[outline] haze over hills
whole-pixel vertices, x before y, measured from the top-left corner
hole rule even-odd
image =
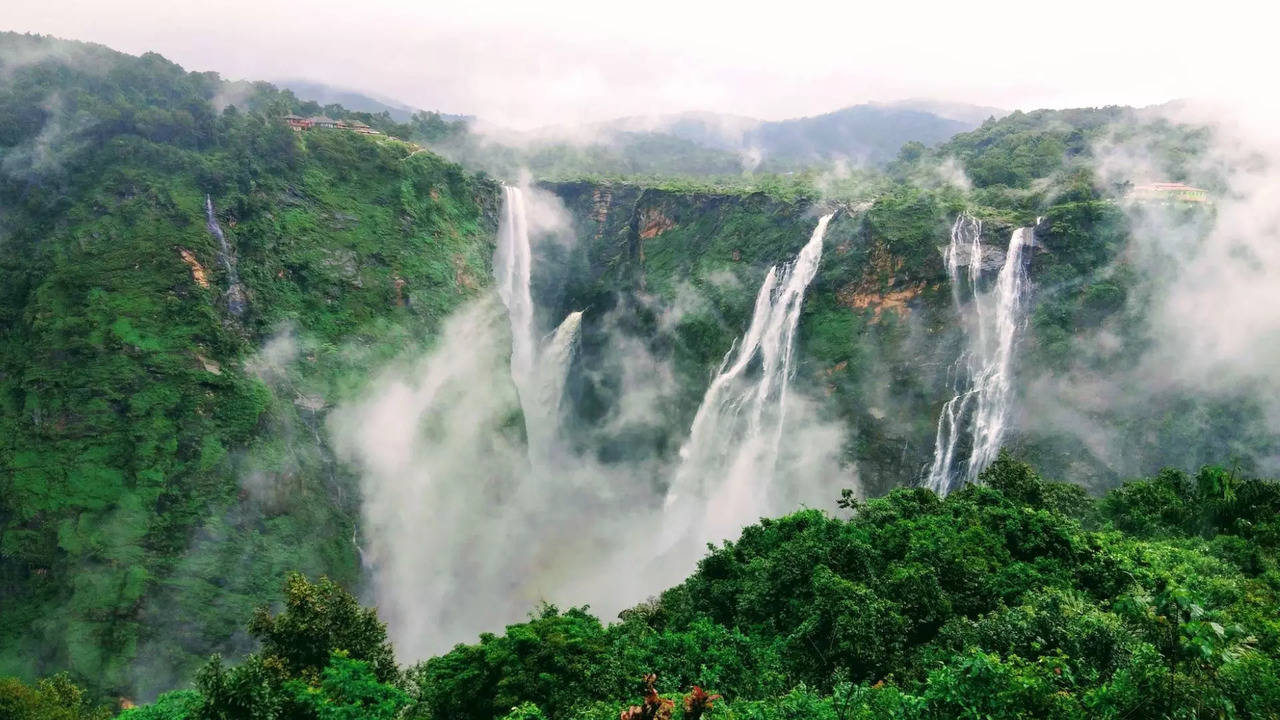
[[[602,154],[617,153],[623,157],[611,171],[608,166],[578,167],[578,171],[646,173],[663,171],[702,174],[720,174],[762,168],[777,171],[791,171],[813,165],[826,165],[837,161],[854,165],[881,165],[895,157],[900,147],[911,141],[933,146],[958,133],[974,129],[985,120],[1008,114],[996,108],[919,99],[892,102],[858,104],[815,116],[770,121],[715,112],[693,111],[664,115],[627,117],[584,125],[552,125],[529,131],[516,131],[476,116],[437,113],[444,122],[459,124],[475,137],[461,142],[461,131],[439,144],[441,149],[465,162],[498,170],[494,156],[519,155],[519,161],[535,171],[552,169],[538,162],[557,147],[597,145]],[[306,80],[285,80],[278,83],[301,98],[325,105],[336,104],[355,111],[386,114],[396,122],[405,123],[420,110],[388,98],[379,99],[361,92]],[[494,153],[475,146],[508,148]]]
[[[480,130],[498,142],[525,145],[590,142],[624,144],[643,137],[653,145],[666,135],[707,149],[732,153],[739,157],[747,170],[759,165],[776,170],[793,170],[809,165],[841,161],[857,165],[880,165],[892,159],[906,142],[917,142],[930,146],[977,127],[983,120],[1007,114],[995,108],[918,100],[900,102],[859,104],[816,116],[773,121],[702,111],[653,116],[635,116],[582,126],[550,126],[526,133],[514,133],[497,128]]]
[[[584,125],[550,125],[531,131],[517,131],[487,123],[483,118],[453,124],[453,131],[443,132],[429,143],[432,148],[463,164],[501,176],[512,177],[525,170],[544,177],[655,175],[730,176],[758,171],[775,173],[881,167],[894,158],[906,142],[930,147],[981,124],[971,118],[998,116],[1000,111],[974,106],[913,101],[907,103],[856,105],[819,116],[773,121],[709,112],[687,112],[668,115],[628,117]],[[968,120],[956,120],[915,106],[938,106],[939,110]]]
[[[274,82],[279,87],[293,91],[300,99],[312,100],[322,105],[337,104],[351,110],[373,113],[387,112],[396,122],[407,122],[412,115],[420,110],[394,100],[386,98],[378,99],[357,90],[336,87],[319,82],[301,79],[281,79]]]
[[[383,100],[360,112],[272,86],[188,71],[158,54],[128,55],[101,46],[5,32],[0,35],[0,677],[0,716],[34,720],[276,720],[915,720],[1274,719],[1280,700],[1280,484],[1280,394],[1280,282],[1273,156],[1210,125],[1120,106],[1015,112],[985,122],[989,108],[867,104],[777,123],[695,112],[516,136],[423,112],[398,123]],[[336,121],[309,124],[289,115],[323,113]]]
[[[290,90],[301,99],[314,101],[322,105],[336,104],[353,111],[377,114],[385,112],[396,122],[407,123],[415,113],[424,112],[423,110],[390,98],[379,98],[354,89],[338,87],[312,80],[298,79],[283,79],[274,81],[280,88]],[[444,120],[452,122],[469,120],[471,116],[446,113],[438,113]]]

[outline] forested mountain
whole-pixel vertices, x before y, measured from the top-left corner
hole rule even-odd
[[[540,176],[559,178],[584,176],[623,177],[719,176],[730,177],[753,171],[781,173],[820,168],[878,167],[895,158],[903,143],[937,144],[978,125],[969,119],[977,108],[935,108],[919,104],[906,103],[886,105],[856,105],[818,116],[772,121],[705,112],[693,112],[667,116],[622,118],[581,127],[548,127],[524,134],[474,122],[453,120],[456,130],[431,143],[434,148],[464,164],[499,174],[516,175],[522,167]],[[964,119],[948,117],[941,112],[950,112]]]
[[[290,95],[259,84],[247,109],[213,107],[225,85],[213,74],[188,73],[158,56],[131,57],[88,45],[9,34],[0,36],[4,83],[0,91],[0,458],[0,672],[27,675],[65,668],[105,689],[164,684],[212,647],[235,648],[235,625],[287,571],[326,572],[351,585],[360,577],[351,541],[358,502],[350,479],[319,439],[325,407],[351,389],[360,368],[418,345],[459,300],[475,293],[489,275],[499,187],[400,141],[341,132],[298,135],[281,122],[283,111],[308,112]]]
[[[600,125],[600,129],[622,131],[647,128],[711,148],[751,155],[750,160],[770,169],[793,169],[841,160],[857,165],[883,163],[895,157],[900,147],[909,141],[933,146],[960,132],[973,129],[978,123],[937,113],[932,108],[905,103],[885,105],[855,105],[821,115],[777,121],[767,121],[709,113],[688,113],[665,117],[624,119]]]
[[[1280,445],[1267,386],[1227,373],[1212,388],[1182,381],[1170,367],[1163,313],[1231,198],[1220,167],[1204,161],[1212,133],[1125,107],[1016,113],[975,126],[924,109],[863,106],[743,131],[771,149],[755,172],[742,172],[742,144],[714,146],[705,116],[665,133],[630,130],[606,144],[495,145],[442,115],[362,112],[308,100],[265,83],[233,83],[168,62],[45,37],[0,34],[0,677],[0,716],[44,718],[111,716],[124,699],[155,702],[127,718],[622,718],[1273,717],[1279,703],[1275,483]],[[771,461],[758,463],[760,433],[709,444],[744,448],[729,495],[678,495],[723,468],[688,462],[699,415],[739,413],[715,388],[772,373],[782,381],[757,393],[779,407]],[[363,123],[373,132],[288,126],[289,113]],[[1135,200],[1134,188],[1185,182],[1188,196]],[[627,608],[613,624],[580,607],[590,595]],[[999,433],[959,432],[992,403]],[[725,516],[733,526],[710,543],[681,543]],[[978,464],[979,445],[1013,452]],[[835,168],[840,157],[884,167]]]

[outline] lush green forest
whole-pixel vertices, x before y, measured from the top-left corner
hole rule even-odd
[[[975,484],[943,499],[915,487],[933,451],[937,417],[965,338],[941,251],[960,211],[982,220],[984,245],[1002,247],[1015,227],[1034,227],[1034,294],[1017,362],[1025,380],[1121,378],[1153,341],[1146,324],[1151,289],[1127,249],[1142,215],[1122,201],[1131,178],[1110,176],[1096,155],[1104,142],[1139,143],[1163,177],[1221,190],[1221,180],[1194,174],[1208,135],[1124,108],[1018,112],[932,147],[908,142],[888,166],[744,172],[736,153],[673,136],[636,133],[602,146],[494,147],[434,112],[395,119],[304,100],[283,89],[186,71],[164,58],[27,35],[0,34],[0,679],[0,718],[114,717],[121,696],[158,700],[122,718],[639,718],[1275,717],[1280,706],[1276,484],[1254,478],[1280,448],[1259,397],[1245,388],[1208,397],[1174,388],[1096,409],[1085,418],[1123,452],[1106,454],[1063,427],[1023,422],[1005,444],[1056,484],[1006,455]],[[514,178],[517,167],[535,168],[534,186],[564,207],[569,241],[538,244],[533,289],[538,310],[551,318],[587,311],[564,412],[580,451],[606,464],[674,458],[711,374],[748,323],[755,293],[769,267],[794,257],[820,213],[837,211],[798,327],[796,384],[848,432],[843,458],[859,471],[861,487],[828,507],[761,521],[704,558],[693,576],[611,621],[583,609],[536,608],[529,620],[413,667],[398,667],[384,629],[351,595],[361,589],[359,487],[354,470],[333,456],[325,422],[330,408],[360,394],[375,368],[423,353],[448,314],[489,287],[502,190],[483,168]],[[644,350],[670,367],[674,391],[643,425],[606,423],[628,380],[613,345],[620,334],[642,339]],[[289,130],[284,113],[362,120],[383,134]],[[1214,206],[1159,207],[1197,238],[1213,226]]]
[[[0,673],[31,675],[62,667],[100,689],[152,685],[157,691],[183,676],[212,647],[231,648],[242,615],[268,597],[286,571],[324,572],[351,584],[359,577],[351,540],[358,503],[350,473],[335,464],[321,437],[324,408],[357,386],[369,365],[421,346],[444,315],[488,279],[499,187],[400,140],[341,132],[299,135],[278,120],[284,110],[315,111],[266,85],[255,85],[247,109],[214,107],[226,85],[211,74],[190,73],[154,54],[134,58],[94,46],[11,34],[0,36],[5,66],[0,100],[0,453]],[[230,245],[227,253],[207,226],[206,197]]]
[[[846,493],[832,513],[814,509],[752,525],[739,538],[709,550],[693,576],[604,624],[585,608],[537,608],[528,620],[410,668],[397,667],[383,627],[347,593],[327,579],[289,578],[280,612],[257,611],[247,625],[259,648],[236,665],[214,658],[204,666],[192,688],[167,693],[148,706],[123,712],[120,720],[199,718],[615,718],[903,718],[1269,718],[1280,708],[1280,625],[1274,612],[1280,595],[1280,485],[1209,466],[1191,476],[1175,470],[1128,483],[1095,500],[1074,484],[1044,481],[1031,467],[1004,456],[974,484],[941,500],[929,490],[902,488],[863,503]],[[0,686],[0,706],[16,718],[94,717],[94,710],[63,677],[32,686],[11,680]],[[60,716],[51,708],[60,704],[83,709]]]

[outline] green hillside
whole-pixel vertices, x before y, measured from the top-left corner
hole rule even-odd
[[[261,648],[236,666],[212,659],[193,687],[161,696],[154,705],[122,713],[121,720],[205,718],[497,718],[520,719],[695,718],[808,719],[885,718],[1270,718],[1280,706],[1280,623],[1276,623],[1279,486],[1209,467],[1192,477],[1175,471],[1128,483],[1095,501],[1074,485],[1051,483],[1006,456],[986,471],[983,481],[941,500],[928,490],[900,489],[865,503],[845,498],[837,515],[813,509],[748,527],[737,540],[710,550],[692,577],[604,625],[585,608],[536,610],[528,620],[410,668],[396,668],[382,625],[328,580],[290,579],[281,613],[258,612],[248,626]],[[0,707],[33,708],[75,692],[54,680],[42,686],[0,685]]]
[[[1157,218],[1199,243],[1213,230],[1214,203],[1132,207],[1124,195],[1137,178],[1111,176],[1097,152],[1104,142],[1134,141],[1163,176],[1223,193],[1223,178],[1198,174],[1209,135],[1125,107],[1015,113],[934,146],[908,141],[884,169],[833,173],[794,137],[795,173],[741,173],[737,153],[666,135],[634,133],[619,144],[492,148],[434,113],[395,118],[307,101],[265,83],[226,83],[214,73],[190,73],[154,53],[135,58],[95,45],[0,33],[0,679],[0,719],[112,716],[121,697],[159,701],[124,718],[639,718],[1068,717],[1277,717],[1277,486],[1264,480],[1280,448],[1257,388],[1128,387],[1129,373],[1153,342],[1150,299],[1159,286],[1130,251],[1143,223]],[[859,483],[835,508],[806,509],[750,526],[737,541],[711,549],[691,578],[603,624],[586,609],[537,608],[529,620],[411,668],[397,668],[383,626],[353,598],[364,586],[358,471],[332,453],[329,410],[359,397],[381,367],[424,355],[447,317],[468,300],[489,293],[503,188],[480,169],[512,177],[532,167],[532,188],[560,236],[534,244],[532,290],[541,333],[575,310],[584,314],[559,419],[577,457],[647,471],[625,476],[660,493],[694,418],[711,376],[746,328],[767,269],[793,258],[822,214],[836,212],[800,314],[793,385],[815,416],[843,431],[842,459]],[[920,488],[971,320],[956,305],[942,252],[960,212],[982,221],[981,244],[1000,256],[1015,228],[1034,229],[1027,265],[1032,292],[1013,367],[1019,397],[1079,381],[1094,401],[1071,428],[1025,411],[1011,420],[1006,455],[975,484],[942,499]],[[635,350],[662,371],[651,412],[615,422],[634,382],[623,354]],[[364,122],[379,134],[288,128],[288,112]],[[598,526],[660,539],[627,517],[585,517]],[[958,128],[916,114],[934,142]],[[835,502],[843,479],[819,478]],[[448,148],[460,165],[422,147]]]
[[[359,574],[351,541],[358,502],[350,474],[337,467],[319,436],[325,409],[363,380],[365,367],[427,343],[440,319],[487,280],[497,217],[498,186],[398,140],[337,131],[296,134],[279,121],[275,108],[290,108],[291,96],[258,86],[260,112],[214,108],[223,83],[213,74],[188,73],[156,55],[134,58],[99,47],[10,34],[0,36],[4,56],[24,59],[0,74],[0,301],[0,625],[0,673],[32,675],[65,668],[99,688],[164,687],[212,649],[237,647],[234,629],[246,611],[266,599],[284,572],[301,569],[355,583]],[[232,252],[224,255],[206,222],[206,195]],[[233,268],[241,285],[243,308],[229,295]]]

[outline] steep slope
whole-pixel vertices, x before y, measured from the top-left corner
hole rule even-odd
[[[223,86],[215,75],[189,73],[155,55],[134,58],[93,46],[11,34],[1,37],[0,114],[7,132],[0,140],[0,603],[0,669],[27,675],[61,668],[115,691],[164,686],[212,649],[235,650],[234,624],[287,569],[325,572],[352,584],[357,578],[354,486],[320,440],[327,408],[362,382],[366,366],[426,342],[439,320],[488,279],[499,187],[403,142],[339,131],[294,133],[278,117],[212,106]],[[288,110],[290,97],[258,85],[256,102]]]
[[[1259,471],[1272,467],[1280,439],[1267,421],[1267,401],[1246,383],[1212,388],[1162,383],[1158,372],[1136,370],[1161,331],[1149,322],[1165,281],[1141,256],[1155,226],[1172,228],[1189,246],[1206,242],[1213,230],[1212,204],[1140,206],[1125,202],[1122,194],[1133,179],[1097,176],[1095,149],[1116,138],[1138,138],[1153,162],[1178,180],[1205,143],[1205,133],[1122,108],[1012,114],[922,155],[905,154],[892,170],[900,180],[848,201],[823,200],[818,186],[784,197],[728,187],[704,191],[660,183],[546,183],[569,210],[578,246],[549,245],[540,267],[549,268],[539,287],[552,316],[585,308],[581,368],[570,383],[581,433],[620,457],[636,453],[672,456],[682,440],[707,380],[745,327],[753,294],[768,267],[795,253],[816,216],[844,204],[830,226],[827,248],[805,302],[800,330],[799,383],[848,429],[847,458],[856,464],[868,494],[919,481],[933,460],[940,413],[954,395],[974,324],[970,303],[958,302],[943,259],[952,228],[961,211],[980,220],[981,292],[995,283],[1015,228],[1028,228],[1034,240],[1023,254],[1030,284],[1029,299],[1011,343],[1012,402],[1001,422],[1009,427],[1001,441],[1036,462],[1052,477],[1070,477],[1101,490],[1130,475],[1154,472],[1167,463],[1190,470],[1225,456]],[[627,365],[610,359],[612,336],[617,333],[640,339],[654,356],[671,363],[677,387],[657,416],[623,433],[604,422],[626,387]],[[929,173],[949,156],[973,171],[974,190],[928,184]]]

